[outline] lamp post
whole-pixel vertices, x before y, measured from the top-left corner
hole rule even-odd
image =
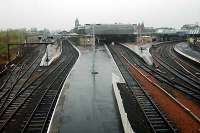
[[[93,44],[93,60],[92,71],[93,75],[95,72],[94,68],[95,70],[95,44]],[[95,43],[94,40],[94,23],[92,26],[92,31],[93,43]]]
[[[47,59],[46,57],[47,65],[49,61],[48,52],[48,44],[46,44],[46,53]],[[52,37],[47,37],[46,41],[45,42],[49,41],[48,40],[48,39],[52,39]]]
[[[7,40],[6,38],[7,44],[7,59],[9,63],[10,61],[10,56],[9,45],[9,41],[8,28],[6,34]]]
[[[48,44],[46,44],[46,58],[47,56],[46,61],[48,65],[49,60],[48,55]]]
[[[94,47],[95,45],[95,36],[94,25],[96,24],[92,24],[92,31],[93,43]]]
[[[94,29],[94,23],[92,27],[93,33],[93,42],[94,40],[93,44],[94,42],[93,49],[93,57],[92,70],[92,74],[94,74],[94,75],[99,73],[95,71],[95,65],[96,51],[95,42]],[[94,76],[94,78],[95,78],[95,77]]]

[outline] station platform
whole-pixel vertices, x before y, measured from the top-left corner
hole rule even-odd
[[[150,54],[149,50],[153,44],[154,43],[148,43],[143,45],[139,45],[128,43],[126,43],[121,45],[125,45],[123,46],[127,47],[132,50],[132,51],[138,55],[149,65],[153,65],[153,59],[151,53]]]
[[[96,52],[94,55],[94,49],[91,47],[78,47],[81,54],[78,60],[65,82],[58,102],[56,106],[52,120],[48,132],[52,133],[56,132],[65,133],[67,132],[72,133],[106,133],[104,132],[113,133],[123,133],[123,128],[121,122],[120,116],[116,101],[113,93],[112,82],[112,73],[114,73],[121,78],[120,73],[117,67],[114,63],[112,59],[107,52],[105,46],[99,46],[96,48]]]
[[[181,42],[183,43],[179,43],[174,46],[174,50],[179,54],[199,64],[200,64],[200,52],[189,46],[189,44],[185,42]]]
[[[46,48],[45,54],[44,55],[41,61],[40,66],[47,66],[52,65],[50,64],[54,61],[61,55],[62,51],[62,44],[56,42],[53,44],[49,44]]]

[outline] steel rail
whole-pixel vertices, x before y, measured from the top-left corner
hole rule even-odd
[[[129,59],[131,63],[136,64],[139,66],[148,73],[152,75],[157,79],[160,81],[165,83],[171,86],[172,87],[174,87],[180,91],[185,93],[186,94],[190,96],[198,101],[200,100],[200,98],[198,94],[192,90],[191,89],[191,88],[182,83],[174,81],[176,83],[173,83],[169,77],[167,75],[160,72],[155,69],[150,66],[149,66],[145,63],[141,57],[136,54],[128,48],[122,45],[117,45],[122,49],[120,50],[125,50],[123,54],[125,56]]]
[[[138,86],[139,87],[131,89],[131,90],[136,98],[137,102],[139,103],[140,107],[145,115],[146,118],[153,132],[157,132],[161,131],[166,132],[176,132],[176,129],[173,128],[166,119],[161,112],[157,107],[156,105],[151,98],[147,93],[147,92],[143,90],[136,80],[134,80],[137,84]],[[117,62],[121,62],[119,68],[123,67],[123,61],[119,58],[123,58],[122,53],[115,51],[109,45],[109,48],[113,56],[117,56],[118,57],[114,58],[117,64],[119,63]],[[131,86],[132,83],[128,83],[131,81],[129,79],[128,81],[125,75],[129,73],[127,69],[126,67],[128,66],[124,66],[123,71],[121,71],[123,76],[124,76],[127,83],[129,87],[129,88],[133,88]],[[127,72],[124,73],[124,70],[126,70]]]

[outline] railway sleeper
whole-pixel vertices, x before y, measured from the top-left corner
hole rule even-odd
[[[44,116],[44,115],[40,113],[37,113],[33,115],[36,117],[40,116],[38,117],[43,116]]]
[[[41,108],[41,106],[38,111],[35,113],[43,113],[44,114],[45,113],[46,114],[49,109],[46,107]]]
[[[44,120],[42,119],[40,120],[31,120],[31,124],[40,124],[44,122]]]
[[[156,113],[156,110],[154,109],[150,109],[152,110],[146,110],[145,113]]]
[[[150,111],[155,108],[151,105],[149,106],[143,106],[143,108],[146,112],[147,109],[148,112],[148,110]]]
[[[156,133],[169,133],[170,130],[166,128],[162,128],[164,129],[155,129]]]
[[[39,126],[39,124],[42,125],[44,123],[45,119],[32,119],[29,124],[30,125],[38,124]]]
[[[39,113],[45,115],[46,115],[48,110],[50,109],[46,108],[41,108],[34,114]]]
[[[51,104],[49,100],[49,103],[48,101],[44,101],[39,104],[44,105],[50,105]]]
[[[15,107],[11,107],[13,108],[8,108],[10,109],[6,110],[4,114],[8,112],[12,112],[17,108]]]
[[[145,101],[149,102],[148,101],[146,97],[142,95],[143,96],[136,96],[138,100],[142,102],[147,102]]]
[[[40,124],[33,124],[29,125],[29,126],[28,130],[30,128],[37,129],[41,129],[42,125]]]
[[[150,117],[149,120],[152,121],[162,121],[162,118],[158,117]]]
[[[150,103],[140,103],[141,105],[147,107],[152,106],[152,104]]]
[[[161,120],[162,121],[154,120],[156,121],[152,120],[151,123],[154,124],[160,124],[165,123],[165,122]]]
[[[151,123],[151,124],[154,128],[155,130],[158,129],[169,129],[168,126],[162,123],[158,123],[154,124]]]
[[[33,120],[35,119],[36,120],[45,119],[47,117],[43,115],[40,116],[34,116],[34,118],[30,120],[32,121]]]
[[[5,111],[8,112],[12,111],[16,109],[17,109],[17,107],[12,105],[13,106],[11,106]]]
[[[149,118],[154,117],[160,117],[160,114],[159,116],[156,112],[155,114],[147,114],[145,115]]]
[[[137,88],[134,92],[135,95],[141,95],[141,96],[145,94],[140,90],[139,91],[140,87],[138,85],[138,90]]]
[[[35,133],[36,131],[40,132],[40,128],[35,129],[37,128],[29,128],[25,131],[32,133]]]
[[[153,111],[151,112],[145,112],[145,113],[147,116],[152,115],[156,115],[157,113]]]

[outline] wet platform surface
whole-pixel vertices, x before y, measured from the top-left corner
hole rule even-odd
[[[198,63],[200,63],[200,52],[190,47],[188,43],[182,42],[184,43],[179,43],[175,45],[175,50],[184,56],[185,56],[190,59],[197,62]]]
[[[121,124],[120,115],[117,106],[112,87],[112,71],[119,76],[119,72],[108,54],[104,46],[98,46],[95,55],[92,48],[87,48],[79,47],[81,54],[80,58],[66,81],[55,113],[52,124],[50,132],[56,132],[67,133],[65,132],[74,133],[122,133],[123,129]],[[92,74],[93,68],[95,72],[98,72],[98,74]],[[93,65],[94,58],[95,56],[95,62]]]

